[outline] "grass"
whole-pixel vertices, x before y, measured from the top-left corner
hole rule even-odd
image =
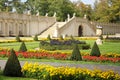
[[[18,77],[11,77],[5,76],[3,75],[1,69],[0,71],[0,80],[37,80],[35,79],[30,78]]]
[[[85,61],[76,61],[66,60],[62,60],[48,59],[41,59],[27,58],[17,58],[21,61],[25,61],[32,62],[52,62],[59,63],[63,63],[67,64],[65,63],[74,64],[96,64],[109,65],[113,65],[120,66],[120,63],[106,62],[99,62]],[[0,57],[0,60],[7,60],[9,58],[4,58]]]
[[[120,42],[115,43],[117,42],[103,42],[103,45],[98,45],[100,50],[102,54],[107,53],[116,53],[120,54],[120,48],[119,50],[120,46]],[[16,42],[12,43],[0,43],[0,47],[12,48],[17,51],[18,51],[21,44],[21,42]],[[28,50],[30,49],[34,49],[39,47],[39,41],[34,41],[30,42],[25,42],[26,45]],[[92,47],[95,41],[96,40],[86,40],[87,43],[91,45],[91,47]],[[70,53],[73,51],[71,50],[58,50],[56,51],[62,52],[66,52]],[[90,53],[91,49],[87,50],[80,50],[81,52],[85,52]]]
[[[0,43],[0,47],[8,48],[12,48],[17,51],[18,51],[22,42],[15,42],[11,43]],[[39,42],[37,41],[33,41],[31,42],[25,42],[25,43],[27,47],[27,49],[34,49],[39,47]]]
[[[27,78],[17,77],[11,77],[0,75],[0,80],[38,80],[36,79]]]

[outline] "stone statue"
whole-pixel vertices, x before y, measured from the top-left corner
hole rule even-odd
[[[39,16],[39,12],[37,12],[36,16]]]
[[[27,13],[29,15],[31,15],[31,10],[28,10]]]
[[[76,15],[76,13],[73,13],[73,17],[77,16]]]
[[[67,16],[69,22],[70,18],[70,15],[69,14]]]
[[[53,16],[54,17],[56,17],[56,11]]]
[[[84,18],[85,19],[87,19],[87,15],[85,13]]]
[[[48,14],[47,12],[45,16],[46,16],[47,18]]]

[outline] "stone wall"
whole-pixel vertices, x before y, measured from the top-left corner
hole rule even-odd
[[[36,34],[39,34],[44,30],[52,25],[56,22],[56,18],[54,17],[37,16],[33,15],[21,14],[13,13],[0,12],[0,36],[14,36],[18,35],[25,36],[32,36]]]
[[[120,33],[120,24],[118,23],[99,23],[95,22],[94,24],[98,26],[101,26],[102,28],[102,34],[107,35],[105,34],[109,34],[113,35],[117,33]]]

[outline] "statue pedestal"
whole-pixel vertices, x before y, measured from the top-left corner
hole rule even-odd
[[[98,45],[102,45],[103,43],[101,39],[99,37],[96,41],[96,42]]]

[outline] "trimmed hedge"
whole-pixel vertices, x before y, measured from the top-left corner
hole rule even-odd
[[[120,37],[109,37],[107,36],[105,40],[107,42],[120,42]]]
[[[40,41],[39,47],[42,49],[49,50],[72,50],[74,45],[74,44],[78,44],[78,48],[81,49],[90,49],[90,45],[88,43],[87,45],[85,41],[71,40],[62,41],[56,40],[50,40],[50,42],[44,41]]]

